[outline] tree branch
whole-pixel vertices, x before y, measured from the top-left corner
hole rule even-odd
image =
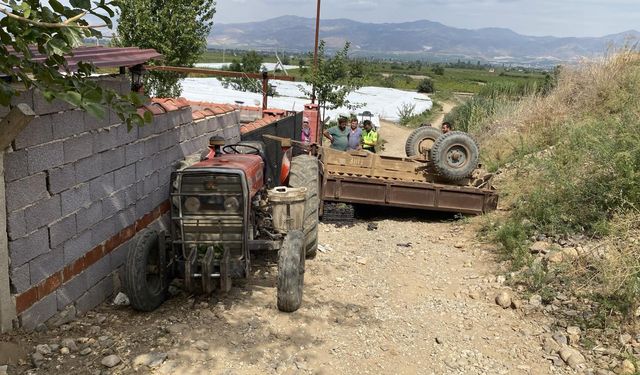
[[[86,11],[80,14],[73,17],[62,23],[54,23],[42,22],[29,19],[15,14],[10,12],[5,8],[0,8],[0,12],[6,15],[7,17],[36,26],[40,27],[49,28],[75,28],[84,29],[103,28],[109,26],[105,24],[99,25],[88,25],[84,26],[80,25],[73,25],[65,23],[70,22],[77,20],[86,14]]]

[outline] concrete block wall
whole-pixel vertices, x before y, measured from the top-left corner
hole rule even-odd
[[[15,297],[18,325],[30,330],[73,303],[79,313],[85,312],[111,296],[120,284],[120,270],[126,257],[128,242],[139,231],[161,218],[169,209],[169,180],[174,164],[187,156],[205,150],[209,136],[222,135],[231,142],[239,141],[238,112],[230,108],[226,112],[193,120],[191,107],[183,100],[154,102],[144,108],[154,113],[154,123],[129,130],[112,112],[104,119],[96,119],[63,103],[47,103],[37,92],[21,99],[32,105],[38,115],[18,136],[4,158],[11,292]],[[124,88],[127,83],[108,79],[105,83]]]

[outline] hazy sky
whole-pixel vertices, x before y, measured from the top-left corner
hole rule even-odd
[[[321,18],[348,18],[365,22],[400,22],[426,19],[461,28],[504,27],[509,28],[521,34],[540,36],[544,35],[563,36],[602,36],[632,29],[640,30],[640,0],[321,0]],[[306,17],[315,17],[316,9],[316,0],[218,0],[214,23],[232,23],[258,21],[284,15],[294,15]]]

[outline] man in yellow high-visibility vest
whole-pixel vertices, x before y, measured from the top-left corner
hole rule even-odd
[[[376,152],[375,147],[378,141],[378,136],[377,131],[373,128],[371,120],[366,120],[363,122],[364,128],[362,132],[362,149],[374,153]]]

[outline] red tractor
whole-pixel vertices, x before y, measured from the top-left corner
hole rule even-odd
[[[293,312],[301,306],[306,258],[314,258],[317,247],[319,168],[317,158],[307,155],[291,156],[291,148],[286,152],[278,171],[274,171],[273,164],[267,158],[265,143],[260,141],[247,141],[225,146],[223,138],[211,137],[209,154],[200,161],[172,174],[170,230],[160,232],[148,229],[139,234],[129,252],[125,267],[125,289],[133,308],[142,311],[154,310],[166,300],[169,283],[175,278],[183,279],[184,288],[191,292],[211,293],[218,288],[227,293],[231,287],[232,279],[249,277],[252,250],[278,250],[277,306],[280,311]]]

